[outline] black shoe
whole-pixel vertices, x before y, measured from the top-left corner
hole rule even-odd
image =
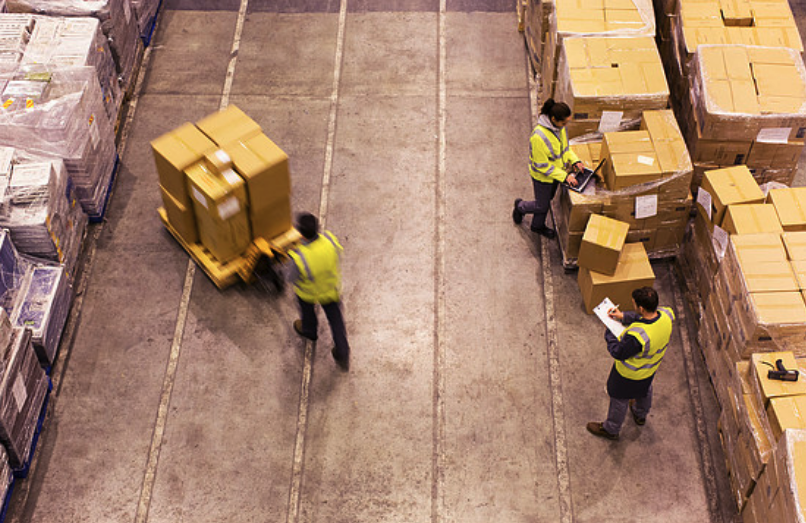
[[[608,432],[603,428],[603,424],[600,422],[589,422],[586,427],[588,431],[592,434],[596,436],[615,441],[619,439],[619,434],[612,434]]]
[[[522,223],[523,218],[523,214],[518,210],[518,206],[522,200],[519,198],[514,201],[514,206],[512,216],[514,223],[518,225]]]
[[[349,358],[345,359],[340,359],[336,357],[336,350],[334,347],[331,351],[334,360],[341,370],[345,372],[349,372]]]
[[[629,407],[630,405],[630,411],[634,420],[635,423],[639,426],[644,426],[646,422],[646,418],[644,418],[637,416],[633,410],[634,400],[630,400]]]
[[[545,226],[538,228],[531,228],[531,231],[545,237],[549,239],[553,239],[557,236],[555,230]]]
[[[295,331],[299,336],[309,340],[312,341],[316,341],[317,337],[310,337],[304,334],[302,330],[302,321],[299,319],[294,321],[293,326],[293,327]]]

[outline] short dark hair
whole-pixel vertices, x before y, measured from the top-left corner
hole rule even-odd
[[[295,227],[306,240],[314,240],[318,235],[318,229],[319,227],[317,218],[313,215],[309,213],[300,213],[297,218]]]
[[[635,302],[636,306],[643,307],[648,312],[655,312],[657,309],[659,301],[658,295],[654,288],[645,286],[645,287],[638,288],[632,291],[632,297]]]
[[[571,114],[571,109],[565,102],[555,102],[551,97],[545,101],[540,112],[553,118],[558,121],[566,120]]]

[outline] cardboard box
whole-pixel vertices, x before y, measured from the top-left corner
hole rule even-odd
[[[569,232],[584,232],[591,214],[602,214],[603,204],[601,199],[594,197],[590,197],[567,189],[563,187],[561,190],[560,201],[561,209],[568,228]]]
[[[251,224],[254,238],[259,238],[272,239],[288,231],[292,226],[292,221],[290,200],[276,201],[271,207],[265,207],[260,211],[251,215]]]
[[[742,204],[763,203],[766,198],[746,166],[734,166],[705,172],[702,183],[702,189],[706,190],[711,196],[712,204],[711,223],[721,226],[728,205],[735,204]]]
[[[194,211],[192,207],[184,205],[161,186],[160,187],[163,204],[169,221],[170,225],[187,244],[199,243],[198,229],[197,231]]]
[[[806,290],[806,260],[795,260],[789,262],[795,275],[798,285],[799,290]]]
[[[796,167],[804,148],[804,143],[797,141],[786,143],[769,143],[753,141],[745,162],[750,168],[775,169],[783,169]]]
[[[751,360],[751,371],[753,373],[764,407],[767,408],[771,399],[796,396],[801,396],[806,394],[806,380],[799,380],[795,382],[788,382],[776,380],[772,380],[768,378],[768,371],[775,368],[776,362],[779,358],[787,369],[798,369],[796,359],[791,351],[780,352],[758,353],[752,355]]]
[[[772,431],[773,439],[777,441],[786,429],[806,429],[806,395],[801,396],[777,397],[771,399],[766,409]]]
[[[745,280],[746,288],[749,292],[777,292],[796,291],[800,289],[797,278],[789,261],[764,261],[766,262],[744,263],[740,263],[742,274]]]
[[[291,192],[291,187],[288,157],[281,149],[264,134],[260,133],[252,137],[229,144],[223,148],[232,159],[235,169],[246,183],[251,213],[255,215],[264,209],[273,206],[275,202],[283,202],[289,199]]]
[[[773,261],[784,261],[788,260],[786,251],[780,234],[772,233],[762,233],[758,234],[733,235],[730,239],[733,249],[739,262],[749,264]]]
[[[787,253],[788,259],[793,260],[806,260],[806,232],[784,232],[781,236],[784,245]]]
[[[770,204],[732,204],[728,206],[723,222],[722,227],[733,235],[765,233],[782,233],[783,231],[774,206]]]
[[[622,310],[632,310],[632,290],[641,287],[654,285],[655,276],[645,249],[641,243],[624,244],[621,259],[614,274],[610,276],[590,270],[584,267],[580,267],[578,275],[578,281],[587,313],[592,314],[593,308],[601,302],[605,297],[609,297],[615,303],[619,304]]]
[[[579,255],[578,265],[599,273],[614,275],[618,266],[619,258],[627,236],[629,225],[625,223],[598,215],[591,215],[582,238]]]
[[[684,194],[688,193],[688,187],[693,166],[685,141],[672,111],[668,110],[655,110],[653,111],[644,111],[642,118],[641,129],[648,131],[651,140],[664,178],[679,175],[688,175]]]
[[[752,352],[762,349],[768,350],[772,347],[780,347],[782,343],[795,343],[802,344],[806,333],[806,305],[800,292],[761,292],[749,294],[740,301],[735,301],[729,317],[734,336],[742,348],[743,357]]]
[[[224,263],[243,253],[251,243],[252,238],[250,230],[245,183],[234,171],[230,170],[219,175],[210,171],[204,164],[198,163],[185,171],[188,181],[201,242],[219,262]]]
[[[196,123],[196,126],[206,135],[219,146],[224,146],[238,140],[244,140],[261,132],[260,126],[234,105],[229,105],[226,109],[219,111],[208,116]]]
[[[639,131],[605,133],[602,145],[602,155],[606,160],[602,169],[607,188],[613,191],[617,191],[630,186],[660,179],[663,174],[651,139],[648,131]]]
[[[768,192],[767,202],[773,205],[775,209],[782,227],[784,231],[806,231],[806,188],[799,188],[774,189]]]
[[[161,187],[183,206],[191,207],[184,174],[184,170],[201,160],[205,155],[212,152],[216,149],[216,145],[192,124],[186,123],[178,128],[155,139],[151,143],[153,153]]]

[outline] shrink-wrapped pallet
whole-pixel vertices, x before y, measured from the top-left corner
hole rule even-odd
[[[136,16],[138,30],[142,39],[147,39],[151,36],[150,33],[153,29],[153,25],[161,0],[132,0],[132,2]]]
[[[55,359],[64,326],[69,312],[71,292],[69,283],[62,266],[34,266],[27,271],[18,294],[17,302],[11,316],[12,327],[27,328],[31,330],[33,347],[42,366],[51,366]]]

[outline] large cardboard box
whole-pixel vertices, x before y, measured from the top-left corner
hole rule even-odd
[[[793,141],[786,143],[771,143],[754,141],[745,162],[750,168],[775,169],[783,169],[796,167],[804,148],[804,143],[801,141]]]
[[[800,292],[760,292],[749,294],[739,301],[735,301],[729,317],[734,337],[741,347],[743,357],[752,352],[763,349],[768,350],[773,347],[779,347],[783,344],[797,344],[801,347],[806,336],[806,305]]]
[[[624,245],[622,254],[614,275],[608,275],[596,272],[581,266],[578,275],[578,282],[582,294],[585,310],[592,315],[593,308],[601,302],[605,297],[609,297],[614,303],[619,304],[622,310],[633,310],[631,292],[636,288],[654,285],[655,276],[644,246],[640,243],[630,243]]]
[[[591,215],[582,238],[579,255],[578,265],[596,272],[611,275],[615,274],[619,260],[629,229],[629,224],[598,215]]]
[[[716,225],[721,225],[728,205],[739,204],[763,203],[766,198],[746,166],[735,166],[705,172],[702,182],[702,188],[710,194],[712,203],[711,222]]]
[[[219,146],[224,146],[235,141],[246,139],[261,132],[260,126],[237,107],[234,105],[230,105],[225,109],[209,115],[195,124],[199,129]]]
[[[262,210],[252,215],[251,223],[254,237],[259,238],[272,239],[288,231],[292,226],[291,209],[290,200],[276,201],[272,206],[263,208]]]
[[[751,372],[753,373],[756,390],[766,409],[769,405],[769,401],[773,398],[800,396],[806,394],[806,380],[800,380],[792,382],[769,379],[768,371],[776,368],[776,361],[780,359],[787,369],[799,369],[793,353],[789,351],[778,352],[758,353],[751,355]]]
[[[779,397],[771,398],[766,410],[772,431],[773,438],[776,442],[786,429],[806,429],[806,395],[797,396]]]
[[[584,232],[591,214],[602,214],[603,202],[600,198],[592,198],[563,187],[561,190],[560,201],[561,208],[569,232]]]
[[[780,234],[772,233],[737,235],[731,236],[730,240],[739,263],[748,264],[752,264],[761,262],[778,261],[783,261],[787,260],[787,254]]]
[[[214,151],[217,146],[191,123],[186,123],[178,128],[155,139],[151,143],[153,153],[161,187],[183,206],[190,208],[191,204],[186,185],[184,170],[199,161],[206,155]]]
[[[188,181],[201,242],[219,262],[224,263],[243,253],[250,244],[252,239],[250,230],[245,183],[234,171],[229,170],[219,174],[213,172],[200,162],[185,171]]]
[[[161,194],[163,203],[170,225],[186,243],[191,244],[198,243],[199,239],[193,207],[184,205],[161,186],[160,185]]]
[[[775,209],[782,227],[784,231],[806,231],[806,188],[801,187],[799,188],[773,189],[769,191],[767,198],[767,202],[773,205]]]
[[[801,291],[806,290],[806,260],[795,260],[789,262],[795,275],[798,285],[798,287]]]
[[[783,231],[774,206],[770,204],[732,204],[728,206],[723,222],[722,227],[733,235],[765,233],[782,233]]]
[[[674,198],[678,196],[682,198],[689,194],[690,185],[693,172],[693,164],[684,139],[673,112],[669,110],[644,111],[642,116],[641,129],[648,131],[664,179],[673,177],[677,180],[666,182],[660,190],[664,195]]]
[[[648,131],[638,131],[605,133],[602,145],[602,156],[607,159],[602,169],[608,189],[615,191],[637,184],[654,181],[661,178],[662,172],[653,144]]]
[[[781,236],[786,249],[787,255],[790,260],[806,260],[806,232],[784,232]]]
[[[745,281],[746,289],[750,292],[778,292],[795,291],[799,290],[798,280],[789,261],[764,261],[766,262],[744,263],[740,263],[742,274]]]

